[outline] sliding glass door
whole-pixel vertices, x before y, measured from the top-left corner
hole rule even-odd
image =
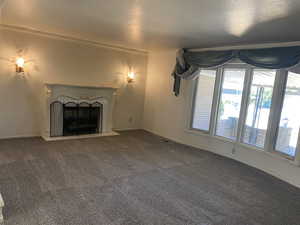
[[[247,114],[243,130],[243,142],[247,144],[253,145],[258,147],[263,148],[265,144],[266,135],[268,126],[269,118],[270,111],[272,102],[273,91],[276,74],[276,70],[258,69],[253,69],[252,72],[252,78],[250,90],[247,107]]]
[[[216,128],[216,135],[234,140],[236,140],[237,136],[238,125],[241,106],[244,84],[246,70],[244,69],[225,68],[223,72],[223,80],[221,89],[220,100],[218,110]]]

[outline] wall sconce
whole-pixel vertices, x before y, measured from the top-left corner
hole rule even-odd
[[[135,73],[133,72],[129,72],[127,78],[128,83],[132,83],[133,82],[135,77]]]
[[[20,57],[21,58],[17,58],[16,63],[16,72],[19,73],[23,73],[24,72],[24,68],[25,60],[24,59]]]

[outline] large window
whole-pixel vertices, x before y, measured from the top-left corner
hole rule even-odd
[[[218,109],[217,124],[216,135],[225,137],[231,139],[235,140],[237,136],[237,131],[240,111],[241,105],[244,82],[245,73],[245,69],[224,69],[222,86],[221,95],[220,101]]]
[[[294,157],[296,153],[296,151],[298,140],[300,124],[300,74],[289,73],[287,79],[286,85],[284,93],[284,98],[278,130],[277,137],[276,146],[276,150],[287,155]]]
[[[209,130],[211,115],[211,111],[213,100],[214,90],[216,75],[216,71],[214,70],[201,70],[199,77],[197,80],[197,85],[194,106],[193,118],[192,123],[192,128],[207,131]]]
[[[241,143],[247,145],[266,151],[283,154],[293,159],[296,157],[299,146],[300,112],[300,75],[282,70],[261,69],[240,63],[236,63],[223,66],[217,70],[202,70],[198,79],[196,80],[197,84],[195,89],[191,127],[198,130],[203,131],[211,135],[221,137],[236,143]]]
[[[270,111],[272,100],[273,90],[276,73],[276,71],[272,70],[254,69],[252,78],[250,94],[248,102],[248,107],[246,120],[243,131],[243,142],[249,144],[254,145],[258,147],[264,147],[269,118]]]

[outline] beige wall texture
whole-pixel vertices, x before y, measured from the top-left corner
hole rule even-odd
[[[90,85],[92,86],[111,85],[119,87],[116,97],[116,101],[113,116],[113,127],[116,129],[130,129],[141,128],[144,102],[144,93],[147,69],[147,55],[142,53],[105,48],[87,44],[42,36],[36,34],[13,31],[4,29],[0,29],[0,138],[31,136],[41,135],[42,129],[42,108],[45,104],[45,96],[44,83],[57,83],[79,85]],[[19,54],[26,60],[24,77],[15,73],[15,59]],[[130,84],[126,82],[128,70],[131,68],[136,74],[136,78],[134,82]]]
[[[193,81],[182,81],[181,92],[180,97],[175,97],[172,92],[173,84],[173,80],[170,76],[175,62],[176,50],[172,51],[150,52],[148,58],[148,69],[144,115],[144,129],[169,139],[185,144],[216,153],[245,163],[252,166],[260,169],[290,183],[296,186],[300,187],[300,167],[294,164],[290,161],[273,154],[245,147],[244,145],[237,144],[218,139],[213,137],[188,130],[191,102],[191,93],[190,88]],[[235,154],[231,154],[234,147],[236,151]]]

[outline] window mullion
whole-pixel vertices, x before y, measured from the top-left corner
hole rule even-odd
[[[218,113],[220,98],[221,91],[223,79],[223,68],[221,67],[217,69],[217,74],[215,84],[215,86],[213,100],[212,108],[210,126],[210,135],[212,135],[213,136],[215,134],[217,117]]]
[[[287,78],[287,71],[285,70],[277,70],[275,81],[272,98],[272,102],[270,110],[269,120],[267,130],[266,136],[265,149],[270,152],[270,151],[274,151],[277,137],[277,133],[281,115],[282,107],[283,102],[284,98],[285,87]]]
[[[238,125],[237,136],[237,142],[242,142],[243,131],[246,119],[248,106],[249,97],[251,89],[251,85],[253,74],[253,69],[249,67],[250,68],[247,68],[245,75],[244,86],[242,99],[240,113]]]
[[[198,78],[194,80],[191,86],[191,90],[192,90],[190,97],[191,96],[192,101],[190,101],[190,107],[188,108],[192,109],[190,111],[190,116],[188,118],[188,129],[192,129],[193,127],[193,125],[192,125],[194,121],[195,111],[195,103],[197,94],[198,86],[198,82],[199,76]]]
[[[300,131],[298,135],[298,140],[296,149],[295,158],[295,162],[299,167],[300,165]]]

